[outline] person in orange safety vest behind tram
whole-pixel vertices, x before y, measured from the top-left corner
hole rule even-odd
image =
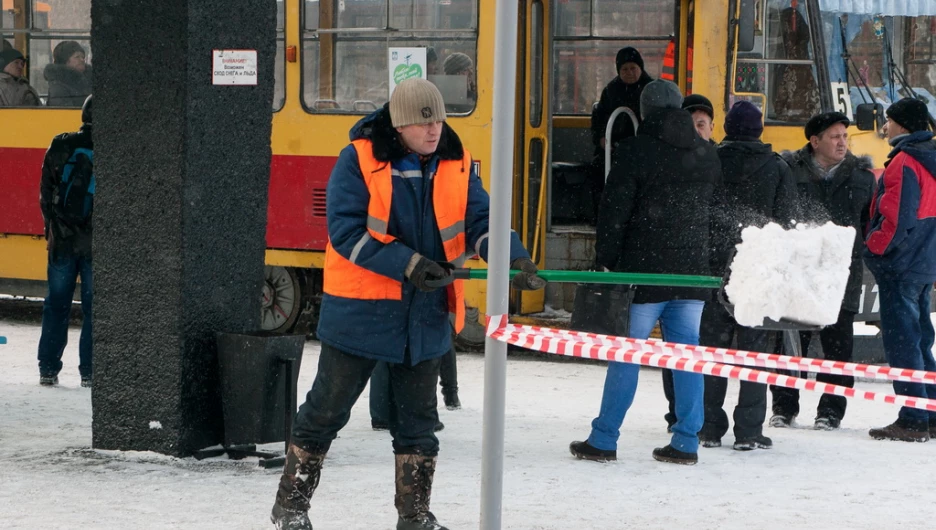
[[[444,288],[434,288],[426,282],[448,276],[440,261],[462,266],[466,258],[476,253],[487,260],[488,251],[489,198],[458,135],[447,125],[443,98],[434,84],[422,79],[409,79],[396,86],[387,105],[359,121],[350,131],[351,144],[342,150],[327,186],[328,241],[324,271],[324,293],[317,333],[322,345],[316,378],[295,418],[291,442],[271,518],[279,529],[312,529],[307,513],[330,444],[349,420],[350,412],[379,360],[388,362],[394,402],[390,424],[396,467],[395,505],[398,512],[397,530],[444,529],[429,510],[431,488],[439,445],[434,430],[438,417],[436,392],[441,357],[451,349],[450,312],[454,313],[456,333],[464,324],[463,282],[458,280]],[[538,290],[546,285],[516,234],[511,233],[510,268],[522,270],[510,282],[515,289]]]

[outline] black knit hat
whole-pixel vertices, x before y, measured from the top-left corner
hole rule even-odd
[[[758,138],[763,134],[763,117],[761,112],[755,105],[748,101],[737,101],[727,114],[725,120],[725,132],[730,136],[738,136]]]
[[[15,49],[7,49],[0,52],[0,72],[10,63],[18,59],[26,60],[22,53]]]
[[[632,47],[626,47],[618,50],[616,57],[616,70],[620,71],[622,65],[629,62],[635,63],[644,71],[644,62],[639,51]]]
[[[850,120],[846,115],[839,112],[826,112],[812,117],[807,123],[805,127],[805,135],[808,140],[813,136],[817,136],[833,125],[840,123],[848,127],[850,124]]]
[[[928,129],[928,109],[925,103],[915,98],[907,97],[892,104],[886,111],[886,116],[911,133],[920,131],[924,131]]]
[[[67,63],[70,58],[77,52],[81,52],[86,55],[85,49],[77,41],[63,41],[56,45],[53,51],[53,63],[63,65]]]
[[[682,108],[691,113],[698,111],[702,111],[709,115],[709,116],[714,121],[714,109],[710,100],[704,96],[697,94],[692,94],[685,97],[682,103]]]

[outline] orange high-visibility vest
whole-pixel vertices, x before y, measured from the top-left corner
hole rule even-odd
[[[666,49],[663,61],[660,78],[668,81],[676,82],[676,54],[677,52],[675,39],[671,39]],[[692,73],[693,65],[693,49],[690,45],[687,49],[686,88],[687,95],[692,93],[692,83],[693,77]]]
[[[433,206],[447,261],[461,268],[467,258],[466,251],[465,218],[467,206],[470,171],[472,158],[466,149],[461,160],[440,160],[433,181]],[[325,293],[346,298],[369,300],[402,300],[402,283],[368,270],[354,263],[356,256],[353,252],[350,260],[335,251],[329,239],[326,248],[323,289]],[[360,169],[370,194],[368,206],[367,232],[358,245],[363,245],[369,237],[385,244],[395,241],[395,237],[387,233],[391,209],[393,170],[390,163],[378,161],[373,155],[371,140],[360,139],[352,142],[356,150]],[[449,312],[455,314],[455,332],[460,332],[464,325],[464,280],[455,280],[447,289]]]
[[[674,39],[671,39],[667,47],[664,55],[660,77],[660,79],[676,82],[676,68],[675,64],[676,58],[676,43]]]

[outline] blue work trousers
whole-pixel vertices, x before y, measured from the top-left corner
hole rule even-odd
[[[934,329],[930,315],[930,298],[933,287],[930,283],[919,283],[900,281],[878,280],[882,338],[886,358],[890,367],[936,372],[936,363],[932,351],[934,340]],[[927,385],[920,383],[894,381],[893,386],[897,395],[936,399],[936,385]],[[936,413],[902,406],[898,416],[903,421],[917,424],[924,429],[928,425],[936,425]]]

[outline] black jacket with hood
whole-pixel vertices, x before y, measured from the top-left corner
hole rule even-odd
[[[775,222],[787,228],[798,218],[796,185],[789,166],[780,156],[772,151],[772,146],[752,137],[728,135],[717,148],[724,178],[726,227],[729,233],[719,234],[716,246],[719,255],[716,259],[715,274],[723,274],[732,250],[740,240],[741,228],[749,226],[763,226],[770,222]]]
[[[667,109],[654,112],[642,124],[636,136],[626,139],[619,145],[603,196],[598,218],[596,246],[597,265],[619,272],[711,275],[710,235],[713,213],[720,206],[722,179],[720,163],[715,148],[696,134],[689,112],[679,109]],[[636,289],[634,303],[653,303],[677,299],[709,300],[711,296],[709,289],[641,286]]]
[[[849,277],[841,309],[858,312],[863,271],[861,254],[864,242],[864,235],[870,216],[870,205],[873,195],[875,179],[871,170],[873,166],[869,157],[856,157],[850,151],[829,178],[825,179],[813,160],[812,146],[808,144],[798,151],[782,153],[784,158],[792,169],[799,196],[801,221],[814,224],[823,224],[830,221],[840,226],[853,227],[856,231]]]

